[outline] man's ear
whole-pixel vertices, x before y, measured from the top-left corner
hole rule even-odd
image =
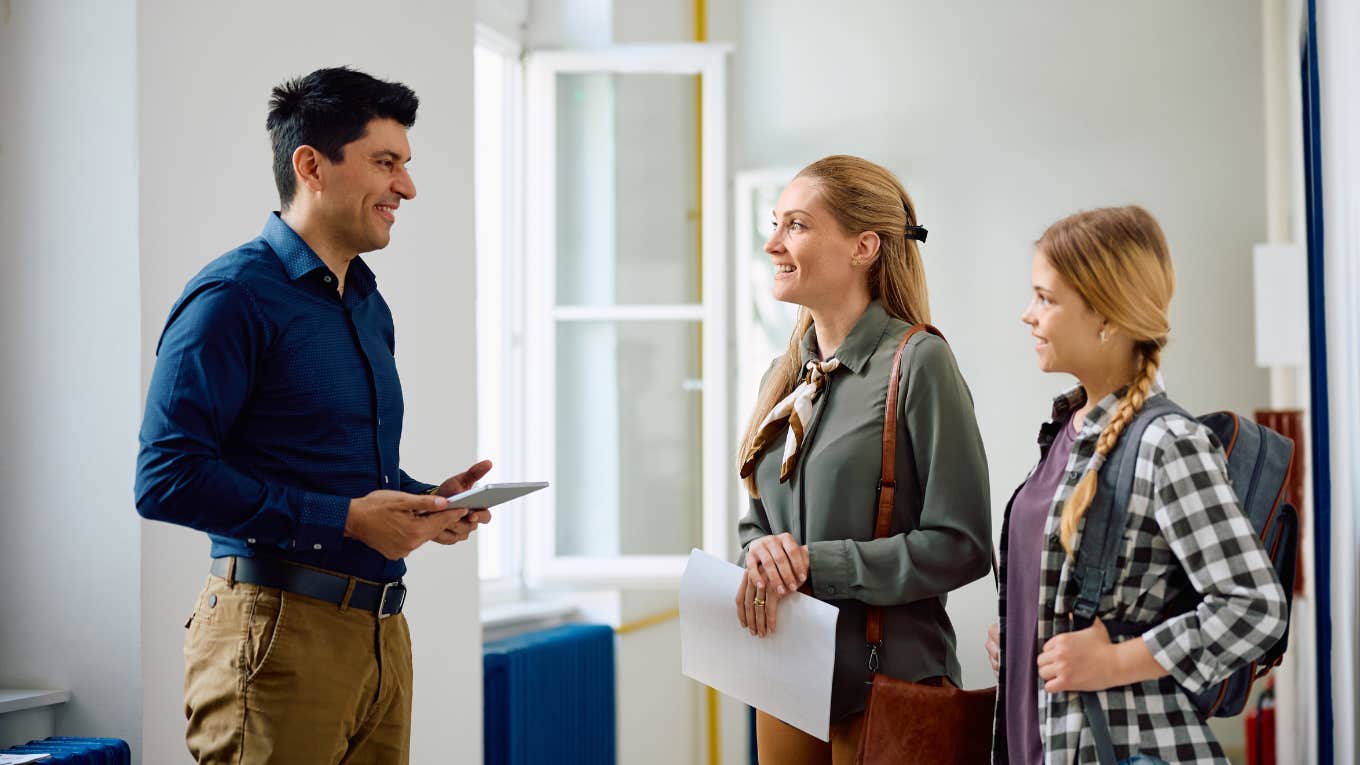
[[[316,149],[307,145],[302,145],[295,150],[292,156],[292,165],[299,183],[312,191],[321,191],[324,185],[320,173],[322,159]]]

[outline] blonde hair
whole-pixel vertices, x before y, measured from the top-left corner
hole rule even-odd
[[[879,301],[889,315],[911,324],[929,322],[929,306],[923,266],[917,242],[906,238],[906,227],[918,225],[912,201],[898,179],[883,167],[858,157],[833,154],[803,168],[796,177],[812,181],[830,212],[842,230],[853,235],[871,231],[877,234],[880,242],[877,256],[869,266],[867,278],[871,298]],[[800,312],[785,354],[778,359],[761,389],[749,423],[738,447],[738,465],[752,446],[760,425],[769,411],[795,388],[801,376],[801,342],[813,323],[810,312],[804,307]],[[754,472],[745,479],[745,486],[753,497],[759,497]]]
[[[1161,353],[1169,334],[1168,309],[1174,290],[1174,271],[1165,237],[1155,218],[1140,206],[1096,209],[1075,214],[1050,225],[1035,245],[1065,281],[1074,287],[1089,307],[1132,339],[1140,365],[1097,442],[1098,466],[1113,450],[1126,426],[1142,407],[1156,379]],[[1088,469],[1061,509],[1060,541],[1070,557],[1073,553],[1072,539],[1097,490],[1097,470]]]

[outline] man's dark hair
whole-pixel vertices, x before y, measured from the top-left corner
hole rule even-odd
[[[342,162],[344,146],[364,136],[368,123],[375,118],[389,118],[408,128],[414,124],[419,101],[413,91],[401,83],[383,81],[347,67],[321,69],[273,88],[266,125],[271,137],[274,158],[273,167],[282,210],[287,209],[295,195],[296,179],[292,164],[292,155],[300,145],[311,146],[332,162]]]

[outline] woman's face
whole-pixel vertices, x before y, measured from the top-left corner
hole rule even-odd
[[[878,238],[872,231],[855,235],[845,232],[822,201],[814,181],[799,176],[784,189],[773,212],[772,232],[763,249],[771,256],[776,270],[772,294],[777,300],[799,304],[814,310],[843,302],[848,294],[858,289],[867,290],[867,268],[877,254]]]
[[[1061,276],[1041,250],[1035,252],[1032,268],[1033,297],[1020,319],[1031,328],[1040,369],[1045,372],[1070,373],[1083,380],[1104,367],[1110,358],[1110,348],[1099,340],[1105,322]]]

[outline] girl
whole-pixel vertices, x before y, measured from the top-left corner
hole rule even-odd
[[[1201,691],[1262,654],[1282,635],[1286,625],[1285,596],[1271,564],[1233,494],[1221,445],[1199,421],[1172,413],[1152,422],[1141,437],[1116,586],[1101,602],[1096,622],[1086,630],[1070,631],[1069,619],[1076,593],[1070,565],[1096,488],[1097,473],[1125,428],[1150,397],[1165,394],[1157,370],[1169,331],[1168,313],[1175,277],[1164,235],[1154,218],[1140,207],[1122,207],[1079,213],[1054,223],[1038,241],[1032,269],[1033,298],[1021,318],[1031,329],[1041,370],[1074,375],[1080,384],[1056,398],[1050,420],[1039,429],[1040,462],[1009,503],[1002,531],[1000,621],[988,639],[988,649],[1000,680],[994,750],[996,763],[1062,763],[1099,761],[1077,691],[1096,691],[1106,714],[1116,759],[1122,762],[1227,763],[1223,751],[1184,690]],[[1140,634],[1112,640],[1103,620],[1150,625]],[[1198,594],[1195,608],[1163,618],[1168,605],[1190,590]]]

